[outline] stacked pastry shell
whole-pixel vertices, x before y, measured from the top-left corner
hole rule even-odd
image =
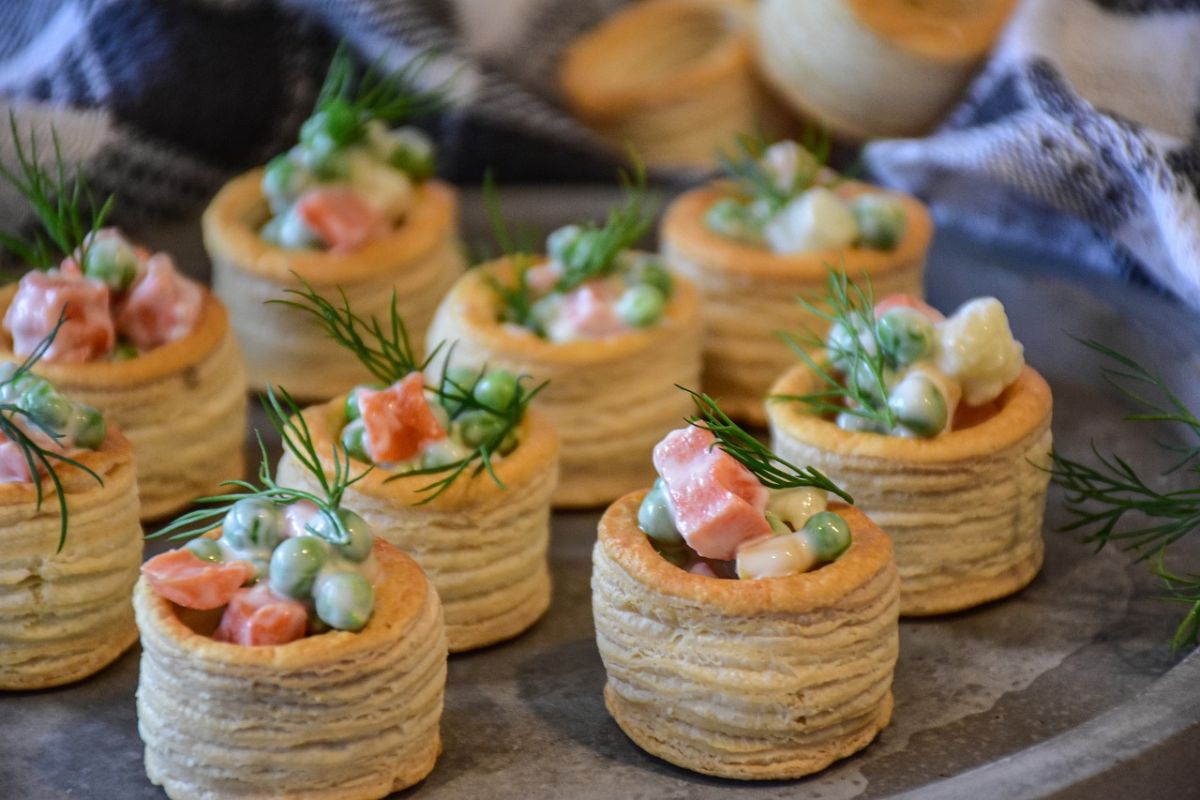
[[[561,478],[553,499],[555,507],[588,507],[605,503],[653,480],[653,468],[645,454],[690,411],[690,399],[674,385],[695,386],[699,380],[701,323],[698,296],[689,282],[677,277],[663,319],[655,326],[632,330],[600,339],[555,343],[500,321],[500,302],[488,281],[512,282],[512,264],[503,260],[480,266],[463,276],[440,304],[426,340],[430,347],[442,341],[453,345],[454,362],[530,375],[534,384],[550,381],[533,402],[550,420],[562,440]]]
[[[121,430],[131,443],[137,470],[142,519],[156,519],[182,508],[197,497],[214,491],[223,479],[243,475],[246,410],[243,363],[224,305],[206,290],[200,315],[191,333],[130,360],[81,363],[38,363],[33,371],[49,379],[64,394],[100,409],[110,424]],[[16,290],[15,284],[0,291],[0,315],[6,312]],[[0,342],[0,360],[20,360],[11,351],[11,341],[6,335]]]
[[[932,223],[927,207],[911,196],[889,193],[904,209],[907,224],[902,239],[893,250],[876,250],[862,247],[780,254],[762,246],[740,242],[708,229],[704,215],[718,200],[731,196],[732,188],[723,182],[684,192],[666,211],[660,229],[661,251],[671,269],[694,283],[702,297],[705,325],[703,386],[706,392],[720,400],[724,410],[735,418],[760,426],[767,422],[762,400],[775,379],[795,362],[795,356],[778,334],[782,331],[794,332],[805,326],[822,336],[829,325],[801,308],[795,299],[822,296],[830,269],[842,270],[857,282],[863,274],[870,279],[877,297],[900,293],[922,296],[926,254],[932,237]],[[852,183],[839,190],[850,196],[877,190],[867,184]]]
[[[1037,573],[1043,561],[1042,524],[1049,476],[1052,400],[1048,385],[1036,371],[1026,366],[1015,382],[993,402],[977,408],[960,407],[951,431],[928,440],[844,430],[827,418],[806,411],[801,402],[769,401],[773,449],[784,459],[816,467],[854,496],[857,505],[892,536],[901,578],[901,613],[909,617],[957,611],[1012,594],[1027,585]],[[817,380],[808,369],[799,365],[783,375],[772,389],[772,395],[802,395],[817,389]]]
[[[99,450],[80,452],[75,458],[102,478],[103,484],[84,471],[67,464],[55,467],[65,490],[69,511],[69,528],[63,548],[58,550],[61,528],[54,488],[49,478],[44,479],[42,508],[37,509],[36,488],[32,483],[0,483],[0,689],[37,689],[61,685],[85,678],[112,662],[137,639],[130,596],[142,559],[142,541],[132,447],[122,435],[111,428]]]
[[[831,507],[851,525],[852,546],[834,562],[811,572],[780,578],[725,580],[693,574],[674,566],[656,552],[636,522],[644,490],[623,497],[605,512],[593,552],[592,599],[597,642],[607,673],[605,704],[624,732],[642,749],[674,764],[701,773],[739,779],[781,779],[805,776],[865,747],[889,723],[893,706],[891,687],[898,653],[898,581],[890,539],[858,510],[837,504]]]
[[[408,324],[413,341],[420,342],[436,305],[464,268],[457,234],[457,201],[453,190],[442,182],[428,181],[415,188],[411,210],[394,233],[347,252],[283,249],[263,240],[259,232],[270,213],[261,189],[261,168],[232,179],[216,196],[202,217],[204,241],[212,262],[214,291],[228,305],[245,359],[251,387],[261,389],[270,384],[287,386],[296,397],[325,400],[371,377],[303,311],[267,302],[286,298],[286,290],[302,288],[301,279],[326,298],[341,305],[343,295],[362,318],[388,319],[394,291],[397,309]]]
[[[285,644],[250,647],[214,641],[209,635],[216,619],[181,618],[179,609],[139,579],[133,596],[143,646],[137,702],[139,732],[144,742],[147,775],[173,798],[220,797],[278,797],[351,800],[380,798],[420,781],[431,771],[442,747],[439,729],[446,675],[447,653],[441,606],[435,590],[412,559],[377,539],[374,552],[385,577],[377,587],[375,611],[365,628],[355,633],[332,631]]]
[[[423,504],[430,494],[419,490],[442,476],[404,476],[391,481],[392,472],[377,468],[347,489],[341,504],[366,518],[378,535],[415,558],[438,591],[444,608],[448,643],[452,653],[473,649],[514,637],[532,626],[548,609],[551,591],[548,555],[550,528],[550,500],[558,480],[559,438],[544,414],[530,409],[520,430],[520,444],[512,453],[493,462],[498,485],[486,471],[474,476],[469,470],[439,496]],[[307,409],[303,414],[326,470],[332,470],[332,455],[345,404],[336,401]],[[315,490],[314,478],[288,453],[279,463],[277,479],[281,485]],[[355,465],[356,473],[368,465]]]

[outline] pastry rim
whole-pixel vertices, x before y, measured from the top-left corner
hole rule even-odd
[[[211,257],[223,257],[240,270],[275,283],[294,284],[297,276],[315,287],[332,287],[345,282],[364,280],[394,272],[398,266],[420,261],[454,232],[457,216],[457,201],[454,189],[441,181],[428,180],[414,186],[413,201],[401,226],[387,236],[372,240],[349,252],[312,251],[282,248],[265,242],[257,230],[268,217],[267,202],[260,187],[264,168],[260,167],[237,176],[223,186],[202,214],[201,221],[204,244]]]
[[[549,341],[523,329],[513,330],[499,319],[500,301],[487,282],[488,278],[511,279],[513,268],[510,258],[502,258],[476,267],[461,276],[442,301],[458,328],[490,353],[534,363],[572,367],[615,362],[630,358],[653,347],[664,338],[679,335],[687,322],[699,313],[699,294],[690,281],[672,271],[673,289],[662,319],[653,326],[632,329],[598,339],[588,339],[559,343]]]
[[[677,248],[682,256],[708,271],[725,273],[733,276],[823,283],[830,271],[842,264],[852,280],[860,272],[876,275],[903,270],[924,259],[934,233],[932,219],[927,207],[915,197],[857,181],[846,182],[852,196],[868,193],[882,193],[899,201],[905,209],[906,223],[904,235],[897,247],[889,250],[851,247],[785,254],[776,253],[765,247],[744,243],[710,230],[704,222],[705,214],[716,201],[736,196],[729,181],[719,181],[686,191],[670,204],[660,224],[660,237],[665,246]]]
[[[107,474],[120,465],[132,462],[133,458],[132,444],[115,427],[109,426],[104,440],[97,450],[85,449],[70,456],[92,470],[103,479]],[[55,462],[55,469],[63,485],[64,493],[68,495],[73,493],[101,487],[92,476],[70,464]],[[32,481],[0,483],[0,505],[11,505],[36,502],[36,491]],[[54,495],[54,486],[48,475],[42,478],[42,513],[52,513],[57,516],[57,501]],[[68,541],[70,532],[68,527]]]
[[[396,637],[396,628],[403,634],[411,626],[423,609],[429,587],[425,574],[413,559],[381,538],[375,537],[373,551],[385,576],[376,587],[376,603],[371,619],[362,630],[355,632],[333,630],[280,645],[248,646],[216,641],[191,629],[180,620],[174,604],[153,590],[144,575],[139,577],[133,592],[146,608],[146,619],[175,647],[202,661],[234,667],[251,667],[289,671],[314,668],[376,650]]]
[[[791,576],[745,580],[712,578],[688,572],[670,563],[655,550],[637,524],[637,510],[648,490],[642,489],[620,498],[606,510],[599,523],[598,542],[608,556],[638,583],[653,587],[657,593],[689,602],[700,603],[712,608],[713,613],[729,615],[766,614],[803,614],[834,607],[844,598],[869,581],[894,560],[892,543],[886,534],[858,509],[841,503],[833,503],[828,507],[849,522],[853,544],[838,559],[815,570]]]
[[[874,458],[909,464],[949,463],[989,456],[1016,445],[1049,422],[1053,405],[1050,388],[1042,376],[1026,364],[1018,377],[998,398],[1001,406],[997,412],[973,426],[931,438],[911,438],[842,429],[830,420],[802,411],[799,403],[765,400],[773,431],[784,434],[807,445],[855,459]],[[805,365],[797,365],[780,377],[771,388],[770,394],[800,394],[812,378]]]

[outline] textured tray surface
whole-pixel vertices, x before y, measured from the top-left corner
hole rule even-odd
[[[590,550],[598,513],[556,514],[552,552],[555,587],[551,611],[529,634],[513,642],[451,659],[443,729],[445,751],[430,779],[400,796],[430,798],[706,798],[748,796],[764,798],[943,797],[1128,797],[1152,787],[1165,797],[1194,792],[1189,765],[1200,752],[1200,700],[1195,699],[1200,660],[1173,656],[1168,643],[1178,607],[1164,602],[1144,569],[1116,550],[1097,553],[1053,529],[1064,521],[1059,493],[1052,489],[1048,513],[1046,568],[1028,589],[1010,600],[949,617],[902,623],[894,722],[865,752],[805,781],[776,784],[740,784],[691,775],[643,753],[626,739],[604,710],[601,692],[605,676],[593,640],[589,599]],[[1142,464],[1153,456],[1146,430],[1116,422],[1126,406],[1099,378],[1097,360],[1063,333],[1100,338],[1143,357],[1195,401],[1200,400],[1200,325],[1169,300],[1103,279],[1068,275],[1063,266],[944,232],[935,241],[928,282],[933,303],[948,311],[967,297],[990,293],[1003,300],[1031,363],[1046,375],[1055,393],[1055,437],[1060,450],[1081,456],[1090,438]],[[162,798],[143,773],[134,706],[137,648],[108,669],[75,687],[0,697],[0,798]],[[514,192],[508,210],[546,227],[600,207],[594,194],[553,195]],[[197,253],[193,232],[156,236],[183,256]],[[478,219],[468,216],[467,230],[478,230]]]

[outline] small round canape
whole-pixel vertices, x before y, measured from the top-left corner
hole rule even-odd
[[[698,294],[686,280],[677,279],[660,321],[649,327],[627,330],[601,338],[561,342],[550,341],[501,319],[501,303],[490,281],[512,282],[514,270],[511,261],[504,259],[476,267],[461,278],[440,304],[426,339],[429,348],[442,341],[453,345],[455,363],[528,374],[535,383],[549,382],[533,402],[550,419],[562,442],[561,477],[552,502],[559,507],[589,507],[605,503],[653,480],[653,468],[644,455],[690,410],[690,401],[675,385],[695,385],[699,379],[701,325]]]
[[[660,227],[661,252],[672,270],[692,281],[701,293],[705,326],[703,391],[719,399],[727,414],[755,425],[767,424],[762,401],[775,378],[794,363],[795,355],[777,334],[805,327],[822,334],[829,324],[802,310],[795,298],[823,293],[831,266],[855,276],[868,275],[878,296],[901,293],[921,296],[926,258],[933,230],[930,214],[921,202],[910,196],[888,192],[881,193],[904,209],[904,233],[893,249],[873,249],[859,246],[783,254],[715,232],[706,223],[706,216],[717,202],[732,196],[732,185],[721,182],[685,192],[668,207]],[[838,190],[850,198],[879,191],[866,184],[851,182]]]
[[[343,291],[350,304],[364,317],[386,319],[393,297],[418,342],[428,324],[435,306],[465,267],[458,243],[456,199],[452,188],[437,181],[426,181],[414,189],[411,208],[398,228],[353,250],[339,252],[282,248],[266,241],[259,232],[271,213],[261,187],[264,172],[259,168],[234,179],[219,192],[201,218],[205,244],[213,265],[214,292],[227,304],[245,360],[251,388],[264,389],[267,384],[288,386],[297,397],[324,400],[368,379],[370,375],[322,331],[308,316],[292,307],[267,302],[284,299],[288,290],[299,290],[306,284],[334,303],[340,303]]]
[[[751,38],[753,22],[749,5],[711,0],[651,0],[626,7],[566,47],[558,80],[565,99],[575,113],[616,147],[632,147],[652,166],[713,167],[717,147],[739,131],[757,129],[779,130],[784,124],[782,114],[755,74]]]
[[[223,797],[262,797],[374,799],[415,784],[429,774],[441,750],[440,724],[447,662],[441,605],[436,591],[413,560],[386,543],[376,539],[373,553],[384,573],[370,621],[358,632],[332,631],[278,645],[247,646],[211,639],[216,617],[187,613],[154,591],[143,576],[134,590],[134,605],[143,648],[137,702],[139,732],[145,744],[145,766],[151,781],[163,787],[170,798]]]
[[[43,360],[34,367],[34,372],[47,378],[66,395],[99,408],[110,422],[122,431],[133,446],[142,519],[156,519],[182,508],[196,498],[216,488],[222,479],[244,474],[244,433],[247,411],[243,385],[244,368],[224,305],[205,289],[199,317],[190,333],[128,360],[105,360],[80,363],[56,363]],[[0,335],[0,361],[21,361],[13,352],[10,335]],[[16,283],[0,290],[0,316],[6,314],[17,290]]]
[[[42,479],[43,500],[39,510],[33,483],[0,483],[0,690],[39,689],[62,685],[88,677],[117,659],[137,638],[130,596],[142,559],[142,530],[140,525],[133,449],[121,434],[110,428],[100,447],[72,456],[102,479],[104,483],[69,463],[55,466],[69,509],[69,527],[60,550],[61,519],[51,478]]]
[[[901,613],[906,616],[932,615],[965,609],[1012,594],[1027,585],[1039,571],[1043,558],[1042,524],[1049,473],[1045,470],[1051,449],[1052,396],[1045,380],[1027,365],[1012,384],[994,400],[978,407],[961,405],[948,432],[932,438],[911,438],[844,429],[828,418],[808,411],[803,404],[781,400],[768,402],[773,448],[783,458],[815,466],[853,495],[857,505],[887,532],[894,542],[901,580]],[[800,396],[819,389],[818,379],[803,365],[787,371],[771,389],[771,395]]]
[[[347,488],[342,504],[365,518],[379,535],[417,560],[437,590],[444,608],[449,649],[459,653],[512,638],[532,626],[549,608],[551,583],[548,562],[550,503],[558,478],[558,436],[544,414],[529,409],[519,431],[519,445],[510,454],[493,462],[494,480],[490,473],[469,471],[432,499],[425,489],[438,475],[411,475],[388,480],[397,473],[380,466]],[[345,397],[324,405],[311,407],[303,412],[323,467],[330,473],[339,423],[344,421]],[[285,454],[278,466],[278,484],[310,490],[316,488],[314,477],[289,454]],[[355,461],[352,468],[356,473],[368,466]]]
[[[763,0],[758,11],[757,58],[764,77],[797,113],[821,122],[839,134],[857,139],[918,136],[929,130],[960,96],[1002,29],[1014,5],[1014,0],[984,0],[980,2],[937,2],[905,0]]]
[[[782,577],[732,581],[681,570],[658,553],[638,524],[638,512],[645,490],[621,497],[602,517],[593,554],[592,600],[598,647],[607,672],[606,706],[623,731],[642,749],[681,767],[701,773],[744,780],[797,778],[817,771],[865,747],[890,721],[893,705],[891,688],[898,651],[898,580],[890,539],[861,512],[838,503],[830,507],[850,525],[851,545],[837,560],[813,571]]]

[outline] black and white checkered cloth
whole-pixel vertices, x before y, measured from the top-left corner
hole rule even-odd
[[[561,109],[554,84],[555,64],[564,44],[628,0],[0,0],[0,114],[15,108],[21,127],[55,125],[69,160],[81,163],[99,189],[120,194],[121,221],[194,213],[228,176],[289,147],[311,107],[337,39],[349,40],[364,58],[396,67],[430,46],[442,54],[425,76],[433,83],[452,77],[454,105],[425,124],[438,137],[442,176],[473,185],[491,165],[502,181],[612,180],[613,153]],[[1200,0],[1025,0],[988,67],[940,129],[927,139],[875,142],[866,157],[877,178],[931,199],[941,219],[953,219],[988,234],[1062,252],[1087,266],[1151,280],[1200,308]],[[13,229],[26,220],[21,202],[0,186],[0,228]],[[0,159],[11,164],[11,137],[0,131]]]

